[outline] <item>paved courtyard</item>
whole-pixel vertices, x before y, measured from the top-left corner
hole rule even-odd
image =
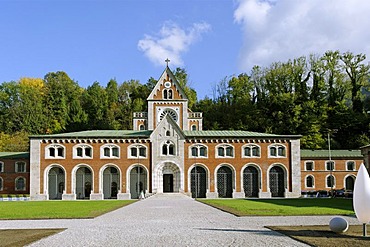
[[[308,225],[327,224],[333,216],[324,216],[314,217],[310,216],[292,217],[237,217],[200,203],[182,194],[159,194],[93,219],[51,220],[12,220],[0,221],[0,229],[52,228],[67,228],[67,230],[34,243],[30,246],[308,246],[265,228],[263,226],[276,225]],[[356,218],[346,217],[350,224],[359,224]]]

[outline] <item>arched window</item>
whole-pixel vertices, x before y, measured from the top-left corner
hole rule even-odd
[[[162,155],[167,155],[165,156],[171,155],[175,155],[175,146],[172,142],[168,141],[166,141],[162,146]]]
[[[189,156],[192,157],[201,157],[206,158],[208,156],[207,151],[207,147],[203,145],[197,144],[190,146],[190,151]]]
[[[354,171],[355,169],[355,162],[353,161],[347,161],[346,164],[346,170],[349,171]]]
[[[168,129],[165,134],[167,137],[171,136],[171,133]]]
[[[260,157],[260,147],[257,145],[256,145],[250,144],[252,145],[247,145],[243,147],[243,149],[242,156],[245,157]]]
[[[197,129],[197,127],[194,123],[191,127],[192,132],[193,131],[196,131]]]
[[[234,157],[234,150],[233,146],[225,144],[226,145],[221,145],[217,146],[217,148],[216,157],[221,158],[230,157]]]
[[[286,157],[286,149],[284,145],[280,145],[276,144],[274,145],[270,145],[269,148],[269,157],[275,157],[279,158],[282,157]]]
[[[306,177],[306,188],[313,188],[314,186],[314,177],[310,175]]]
[[[328,188],[335,187],[335,177],[332,175],[330,175],[326,177],[326,187]]]
[[[45,154],[47,159],[64,159],[65,157],[65,147],[59,144],[51,144],[53,145],[48,145],[46,148]]]
[[[3,180],[1,176],[0,178],[0,191],[4,190],[3,189]]]
[[[89,159],[93,157],[92,148],[90,145],[82,144],[78,144],[73,147],[73,158],[85,158]]]
[[[4,163],[0,161],[0,172],[4,172]]]
[[[163,93],[163,99],[173,99],[173,94],[172,89],[164,89],[162,93]]]
[[[129,158],[146,158],[147,156],[147,149],[144,145],[136,144],[137,145],[133,145],[129,146],[129,150],[128,153]]]
[[[178,119],[177,113],[172,109],[166,108],[168,109],[163,110],[160,114],[160,118],[159,116],[160,121],[167,115],[169,115],[176,123]]]
[[[15,190],[18,191],[25,191],[26,189],[26,185],[25,178],[21,177],[19,177],[15,179]]]
[[[112,144],[106,144],[101,147],[101,152],[100,154],[101,158],[118,158],[120,157],[119,150],[120,152],[119,146]]]
[[[144,124],[140,124],[139,126],[139,130],[145,130],[145,128]]]
[[[26,163],[22,161],[17,161],[19,162],[15,162],[15,172],[19,173],[23,173],[26,172]]]

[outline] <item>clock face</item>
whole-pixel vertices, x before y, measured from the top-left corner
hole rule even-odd
[[[165,88],[170,88],[171,86],[171,82],[168,81],[164,83]]]

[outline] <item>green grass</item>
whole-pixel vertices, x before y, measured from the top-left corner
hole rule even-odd
[[[199,199],[199,201],[209,205],[239,216],[283,216],[306,215],[354,215],[354,213],[351,199],[331,198],[323,199],[325,198],[299,198],[297,199]]]
[[[50,219],[83,218],[92,218],[135,202],[134,200],[103,200],[101,201],[24,201],[0,202],[0,219]]]

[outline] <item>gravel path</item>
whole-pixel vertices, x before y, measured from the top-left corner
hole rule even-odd
[[[0,229],[41,228],[67,228],[67,230],[34,243],[30,246],[170,246],[308,246],[263,227],[270,225],[308,225],[327,224],[333,216],[326,216],[314,217],[310,216],[292,217],[237,217],[205,205],[181,194],[158,194],[151,197],[93,219],[77,220],[30,220],[0,221]],[[356,218],[346,217],[350,224],[359,224]]]

